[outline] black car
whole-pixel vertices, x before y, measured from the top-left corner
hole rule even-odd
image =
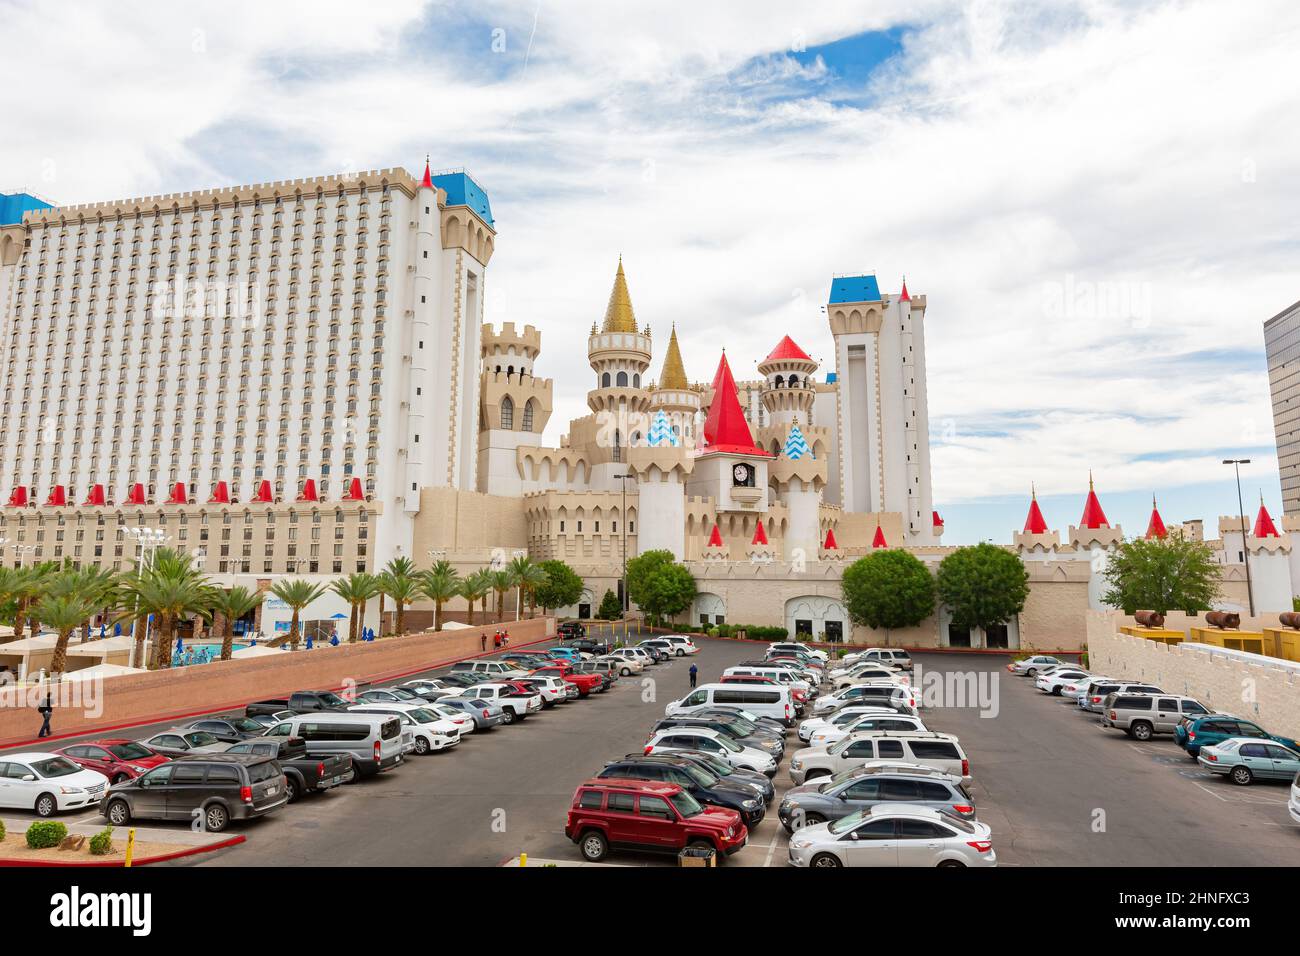
[[[560,647],[571,648],[581,653],[591,654],[595,656],[602,656],[610,653],[611,647],[608,641],[582,637],[571,639],[567,639],[560,642]]]
[[[728,736],[738,744],[764,750],[773,754],[778,761],[785,748],[783,735],[756,726],[735,716],[704,717],[692,714],[687,716],[661,718],[654,726],[652,733],[675,727],[699,727],[713,729]]]
[[[662,663],[670,660],[672,655],[658,646],[645,644],[634,645],[637,649],[641,650],[649,654],[656,663]]]
[[[607,778],[625,778],[677,784],[701,803],[734,810],[740,814],[747,827],[753,827],[763,819],[766,810],[764,799],[754,788],[746,784],[731,781],[702,768],[691,760],[668,755],[643,755],[627,757],[608,763],[597,776]]]
[[[247,717],[235,715],[224,715],[218,717],[204,718],[191,723],[187,726],[192,729],[206,731],[224,743],[236,743],[252,737],[262,736],[267,726],[256,720]]]
[[[740,720],[746,724],[752,724],[768,733],[784,738],[788,728],[775,718],[759,716],[755,719],[746,717],[738,711],[744,708],[719,705],[692,711],[689,716]]]
[[[773,801],[775,793],[772,781],[762,773],[734,767],[715,755],[704,751],[684,750],[675,750],[664,755],[682,759],[689,759],[705,770],[730,782],[751,787],[761,796],[765,804],[769,804]],[[627,755],[629,758],[644,755],[635,753]]]
[[[286,804],[289,798],[284,771],[273,757],[257,754],[212,754],[203,756],[181,757],[159,766],[136,778],[110,788],[100,802],[99,812],[115,827],[125,826],[133,819],[177,820],[187,824],[199,819],[203,830],[216,833],[224,830],[231,819],[250,819],[273,812]]]
[[[491,675],[469,671],[459,671],[444,675],[441,679],[447,684],[466,688],[492,680]]]
[[[579,638],[584,636],[586,632],[585,625],[578,621],[565,621],[557,625],[557,634],[562,638]]]

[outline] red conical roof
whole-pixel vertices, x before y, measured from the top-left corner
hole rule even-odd
[[[314,479],[305,479],[300,493],[297,497],[297,501],[315,501],[319,500]]]
[[[434,189],[431,177],[431,171],[429,162],[426,158],[426,165],[420,188]]]
[[[1024,528],[1024,533],[1035,534],[1041,534],[1048,533],[1049,529],[1036,500],[1036,492],[1031,489],[1031,502]]]
[[[944,522],[937,511],[938,510],[932,510],[932,523],[933,527],[940,528],[944,527]]]
[[[67,503],[65,487],[60,484],[54,486],[46,502],[46,506],[65,506]]]
[[[186,488],[184,482],[175,482],[172,491],[167,503],[170,504],[187,504],[187,498]]]
[[[1089,490],[1083,513],[1080,520],[1080,528],[1093,529],[1110,526],[1095,493],[1092,478],[1090,474],[1089,485]]]
[[[715,522],[711,531],[708,543],[708,547],[713,548],[723,548],[723,542],[718,524]]]
[[[147,503],[145,493],[144,487],[142,483],[134,483],[130,491],[127,496],[125,503],[133,505],[142,505]]]
[[[230,499],[227,482],[223,480],[217,482],[213,490],[212,496],[209,499],[209,503],[230,503]]]
[[[353,477],[349,485],[349,490],[345,496],[345,500],[364,500],[364,494],[361,480],[357,477]]]
[[[704,427],[705,453],[716,452],[728,452],[768,456],[766,452],[754,445],[751,432],[740,405],[733,376],[724,352],[714,379],[714,393]]]
[[[104,487],[102,484],[94,484],[91,489],[84,503],[83,504],[87,506],[104,506],[106,503]]]
[[[12,492],[7,504],[11,507],[22,507],[27,505],[28,501],[27,486],[18,485]]]
[[[837,550],[837,542],[833,532],[833,528],[828,528],[823,544],[823,550]]]
[[[872,545],[872,549],[887,548],[888,546],[882,527],[878,524],[873,538]]]
[[[1154,538],[1162,539],[1167,537],[1168,532],[1157,507],[1155,496],[1153,494],[1153,509],[1150,518],[1145,538],[1149,539]]]
[[[1253,532],[1254,537],[1258,538],[1273,537],[1280,537],[1275,525],[1264,504],[1261,498],[1260,507],[1257,516]]]
[[[900,301],[910,301],[910,296],[907,289],[905,276],[903,276],[902,288],[900,296]]]
[[[769,543],[762,520],[757,523],[754,535],[751,541],[751,545],[768,545]]]
[[[770,362],[784,360],[813,361],[808,354],[801,349],[787,334],[782,339],[763,362]]]
[[[274,497],[270,481],[265,479],[260,482],[257,490],[252,499],[252,501],[259,503],[273,503]]]

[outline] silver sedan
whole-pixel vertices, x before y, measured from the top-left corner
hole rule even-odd
[[[990,828],[983,823],[958,819],[938,810],[912,805],[879,805],[832,822],[800,829],[790,838],[789,863],[798,867],[996,867]]]

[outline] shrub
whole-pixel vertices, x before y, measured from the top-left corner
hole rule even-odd
[[[90,854],[100,856],[109,854],[113,850],[112,837],[112,827],[110,826],[92,836],[89,842]]]
[[[55,821],[36,821],[30,825],[26,832],[26,841],[28,848],[36,850],[57,847],[62,840],[68,835],[67,828],[63,823]]]
[[[597,616],[601,619],[606,620],[616,620],[622,618],[622,607],[617,595],[612,589],[608,589],[603,596],[601,603],[597,612]]]
[[[0,820],[0,841],[4,841],[6,833],[4,825],[2,820]]]

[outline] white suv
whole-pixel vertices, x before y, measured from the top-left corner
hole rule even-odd
[[[656,640],[669,642],[673,647],[673,650],[676,656],[693,655],[699,653],[699,648],[690,636],[686,635],[664,635]]]
[[[852,733],[877,730],[884,731],[927,731],[928,729],[922,720],[917,716],[893,713],[884,715],[870,714],[861,714],[837,726],[835,722],[812,733],[808,744],[813,747],[830,746]]]
[[[814,733],[829,726],[841,727],[862,714],[896,714],[900,712],[892,708],[875,705],[849,704],[825,716],[807,718],[800,723],[797,730],[797,737],[806,744]]]
[[[703,727],[678,726],[656,732],[646,744],[645,753],[650,754],[683,750],[702,751],[724,761],[734,768],[758,772],[770,777],[775,775],[777,763],[773,756],[759,749],[740,746],[729,737],[714,729]]]

